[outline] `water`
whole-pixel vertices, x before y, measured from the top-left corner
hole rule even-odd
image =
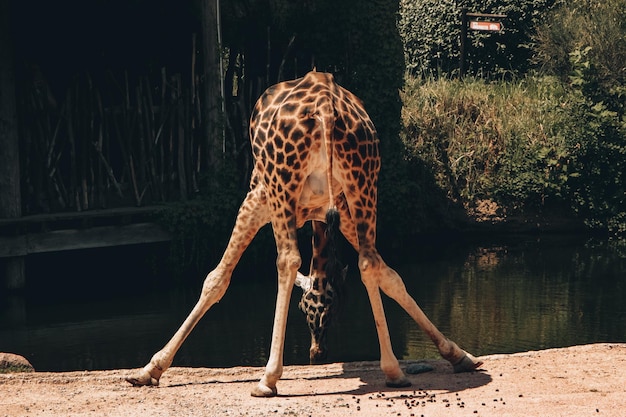
[[[443,238],[412,242],[400,242],[380,248],[383,256],[404,278],[407,288],[429,317],[444,333],[474,355],[515,352],[598,342],[626,342],[626,258],[607,241],[573,236],[514,236],[477,239]],[[23,354],[40,371],[86,370],[141,367],[169,339],[195,303],[203,276],[195,274],[174,280],[165,272],[167,248],[163,244],[30,256],[27,260],[27,290],[24,296],[0,296],[0,351]],[[264,365],[268,356],[276,289],[275,271],[272,260],[238,268],[226,296],[210,310],[185,343],[175,359],[174,366],[226,367],[240,365]],[[348,282],[350,292],[340,318],[329,334],[329,361],[376,360],[379,353],[373,318],[364,289],[356,272],[354,258],[350,258]],[[394,349],[398,358],[413,359],[438,357],[436,350],[417,326],[391,299],[384,299]],[[293,295],[285,347],[285,364],[302,364],[308,361],[309,335],[297,306],[300,290],[296,288]]]

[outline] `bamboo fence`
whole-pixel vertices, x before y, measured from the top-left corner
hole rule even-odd
[[[55,95],[39,69],[33,69],[33,79],[21,86],[18,96],[21,149],[22,210],[24,215],[58,212],[147,205],[186,200],[199,191],[202,175],[207,172],[208,152],[201,111],[202,75],[197,69],[196,54],[196,36],[192,40],[189,76],[163,68],[148,75],[138,75],[129,70],[116,72],[82,73],[76,76],[63,93]],[[226,63],[225,73],[221,81],[225,91],[221,131],[223,159],[231,159],[237,166],[242,187],[246,185],[252,168],[248,136],[248,119],[255,101],[268,85],[284,78],[285,61],[294,42],[293,37],[279,66],[278,80],[270,80],[269,51],[266,71],[259,71],[260,66],[246,63],[244,51],[225,50],[223,58]]]
[[[199,96],[196,82],[184,83],[181,74],[170,74],[163,68],[158,79],[143,76],[131,81],[127,71],[117,77],[110,71],[98,85],[90,74],[84,74],[75,79],[58,105],[46,85],[34,85],[22,98],[20,133],[23,139],[23,199],[27,213],[74,210],[78,211],[128,205],[142,205],[184,199],[198,187],[198,174],[201,169],[200,156],[203,151],[199,115]]]

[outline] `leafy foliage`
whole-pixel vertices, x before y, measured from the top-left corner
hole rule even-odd
[[[468,33],[468,66],[470,74],[502,74],[506,73],[523,74],[528,70],[530,53],[526,46],[530,39],[533,29],[541,19],[542,15],[553,5],[554,0],[532,0],[516,1],[506,0],[456,1],[448,0],[444,1],[426,0],[417,1],[401,0],[401,15],[398,27],[404,43],[407,69],[413,74],[452,74],[458,72],[460,56],[461,10],[466,7],[469,12],[497,14],[506,14],[504,21],[504,30],[500,33],[484,33],[472,32]]]
[[[532,3],[540,9],[549,10],[551,2],[529,2],[520,4],[520,17],[538,28],[530,51],[535,53],[532,62],[540,66],[542,76],[527,75],[519,80],[490,82],[474,79],[462,81],[423,76],[443,63],[442,72],[450,71],[445,62],[452,55],[446,43],[421,42],[423,48],[437,44],[446,48],[419,52],[443,58],[439,61],[411,61],[411,41],[407,45],[409,67],[421,76],[408,78],[403,93],[403,139],[410,154],[424,161],[432,170],[439,186],[447,192],[449,198],[462,204],[470,211],[481,199],[493,199],[509,213],[546,212],[557,208],[560,216],[575,215],[584,220],[589,227],[606,229],[615,234],[626,232],[626,209],[624,179],[626,148],[626,126],[624,114],[626,43],[626,5],[623,0],[611,0],[606,2],[581,0],[572,2],[559,1],[553,12],[540,25],[537,13],[524,8]],[[422,12],[434,14],[453,9],[452,4],[448,2],[426,6]],[[479,60],[474,60],[475,68],[486,68]],[[403,10],[403,18],[414,16]],[[515,6],[506,13],[514,13]]]
[[[550,104],[560,92],[557,87],[531,81],[487,83],[481,80],[451,80],[442,78],[423,80],[408,78],[403,94],[404,105],[403,114],[404,129],[403,137],[409,152],[433,167],[438,184],[447,191],[449,198],[469,208],[479,199],[496,198],[501,205],[511,210],[524,210],[545,204],[546,200],[558,194],[556,182],[562,180],[554,171],[562,145],[550,141],[549,129],[553,122],[553,116],[549,111]]]
[[[572,106],[568,109],[569,123],[562,126],[574,155],[580,174],[576,179],[568,184],[575,208],[591,226],[607,228],[616,234],[624,234],[626,230],[626,191],[624,187],[624,179],[626,148],[626,54],[626,0],[591,1],[576,0],[569,2],[559,1],[559,7],[551,15],[549,20],[538,28],[535,38],[535,60],[544,72],[556,75],[570,86],[574,100]]]
[[[624,174],[626,167],[626,129],[620,128],[617,113],[608,109],[603,103],[593,104],[576,90],[572,95],[579,100],[573,100],[566,116],[568,123],[563,126],[563,134],[566,135],[573,164],[578,174],[566,184],[568,193],[573,207],[585,220],[590,227],[607,229],[614,234],[623,235],[626,231],[626,190],[624,186]]]
[[[625,232],[624,173],[626,142],[617,115],[600,103],[592,104],[579,90],[570,88],[552,77],[526,78],[516,83],[507,82],[487,83],[481,80],[409,79],[403,92],[403,137],[408,151],[431,167],[437,182],[449,197],[470,210],[482,199],[493,199],[508,213],[548,213],[557,209],[560,216],[580,216],[590,227],[607,229],[616,234]]]
[[[626,0],[591,1],[585,0],[559,1],[560,7],[551,12],[545,23],[539,26],[534,37],[533,49],[535,53],[533,60],[544,72],[556,75],[567,83],[574,72],[578,73],[576,82],[580,85],[582,71],[596,80],[593,84],[587,83],[585,94],[589,96],[594,94],[623,96],[625,94],[626,68],[624,64],[626,60]]]

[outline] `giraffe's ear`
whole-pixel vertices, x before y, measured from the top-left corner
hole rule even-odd
[[[313,281],[313,278],[304,275],[298,271],[297,270],[296,282],[295,280],[295,285],[299,287],[305,292],[309,291],[311,289]]]

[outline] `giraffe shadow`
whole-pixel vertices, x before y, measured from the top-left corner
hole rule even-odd
[[[406,375],[413,385],[406,387],[398,388],[386,386],[384,375],[379,367],[378,362],[357,362],[343,363],[340,370],[330,372],[324,371],[322,367],[318,372],[315,366],[309,368],[311,372],[303,375],[298,372],[291,375],[287,374],[281,379],[278,396],[282,398],[333,395],[353,395],[358,396],[369,395],[383,397],[387,399],[413,397],[418,397],[428,391],[447,392],[459,392],[484,386],[494,381],[491,376],[486,370],[463,373],[453,373],[452,368],[445,360],[427,360],[421,361],[433,367],[433,371],[412,375]],[[203,385],[257,383],[261,374],[253,376],[226,380],[219,378],[208,380],[197,380],[192,382],[172,383],[162,388],[170,388]],[[289,381],[297,380],[315,381],[316,388],[314,392],[300,392],[296,390],[289,392]],[[346,389],[336,389],[336,384],[323,384],[328,380],[343,379],[350,380]],[[400,361],[403,368],[409,363],[414,361]]]
[[[452,368],[447,361],[439,360],[430,360],[428,361],[419,361],[427,363],[433,367],[433,371],[407,376],[411,382],[411,386],[399,388],[386,386],[384,375],[375,362],[359,363],[360,362],[342,364],[343,372],[339,374],[324,376],[309,377],[304,379],[321,381],[337,378],[359,379],[359,387],[342,390],[330,389],[326,391],[317,389],[315,393],[307,393],[279,394],[280,397],[295,397],[333,395],[373,395],[386,397],[387,399],[411,397],[419,396],[418,391],[425,395],[426,391],[450,392],[454,393],[487,385],[494,380],[486,370],[463,373],[453,373]],[[324,387],[323,381],[319,386]]]

